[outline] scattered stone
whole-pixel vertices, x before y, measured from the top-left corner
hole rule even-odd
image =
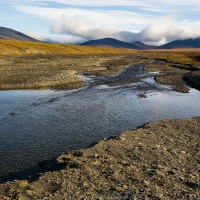
[[[94,156],[95,158],[99,158],[101,156],[99,154],[95,154]]]
[[[111,140],[102,141],[93,147],[78,151],[74,151],[63,154],[56,159],[48,161],[42,161],[38,164],[43,171],[34,179],[22,180],[0,184],[0,199],[18,200],[20,198],[36,200],[45,198],[49,200],[64,199],[112,199],[144,199],[154,200],[171,199],[181,199],[185,200],[190,199],[200,199],[199,188],[199,155],[197,151],[199,144],[200,116],[199,118],[176,120],[169,120],[154,122],[146,125],[142,128],[121,134],[126,139],[125,142],[116,138]],[[152,134],[145,134],[148,132]]]
[[[79,164],[75,162],[73,162],[68,166],[71,168],[79,168]]]
[[[79,151],[75,151],[73,154],[73,156],[78,157],[79,157],[83,156],[83,152]]]
[[[171,170],[169,172],[168,170],[168,175],[175,175],[175,172]]]
[[[139,93],[138,96],[140,98],[147,98],[147,95],[144,93]]]
[[[10,113],[11,116],[15,116],[16,114],[13,112]]]

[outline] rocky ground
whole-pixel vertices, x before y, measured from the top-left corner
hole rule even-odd
[[[94,146],[87,149],[75,151],[63,154],[54,160],[40,162],[39,166],[42,173],[27,180],[10,182],[0,185],[0,199],[18,199],[22,200],[29,199],[47,199],[51,200],[78,199],[136,199],[140,200],[145,199],[158,200],[185,199],[196,200],[200,199],[199,153],[200,127],[200,117],[197,118],[159,121],[148,124],[140,128],[126,132],[112,138],[100,142]]]
[[[186,54],[187,52],[180,56],[177,52],[170,52],[155,54],[154,52],[146,53],[142,53],[138,51],[130,55],[102,55],[98,54],[92,55],[43,55],[11,57],[0,57],[0,90],[25,89],[42,89],[65,90],[75,89],[86,86],[88,84],[77,75],[79,74],[101,76],[115,75],[128,66],[140,63],[150,63],[155,59],[162,59],[167,62],[152,64],[145,67],[145,70],[153,72],[158,71],[164,73],[155,77],[156,81],[162,84],[169,85],[176,91],[183,92],[189,92],[187,85],[191,86],[197,89],[200,89],[200,72],[199,57],[195,54],[199,54],[199,51],[193,52],[194,55],[191,59],[191,55]],[[181,59],[184,59],[179,63]],[[188,58],[190,58],[188,62]]]
[[[191,199],[195,200],[200,199],[199,158],[200,117],[189,119],[169,120],[154,122],[146,125],[136,130],[132,130],[121,134],[112,138],[100,142],[94,146],[87,149],[66,153],[50,161],[43,161],[39,163],[39,173],[28,180],[18,180],[11,182],[0,184],[0,199],[20,200],[31,199],[47,199],[51,200],[74,199],[149,199],[153,200],[166,199]],[[167,62],[160,64],[150,64],[144,68],[148,71],[159,71],[163,73],[155,78],[160,83],[169,85],[175,90],[181,92],[188,92],[187,84],[199,89],[199,68],[199,55],[192,56],[189,54],[170,54],[170,61],[168,52],[161,55],[157,53],[151,52],[146,54],[138,53],[132,56],[117,55],[113,56],[109,55],[105,56],[100,55],[70,56],[50,56],[0,57],[0,89],[73,89],[85,86],[86,84],[77,74],[82,73],[89,75],[93,75],[102,76],[116,74],[125,67],[132,64],[141,63],[149,63],[155,59],[163,59]]]
[[[108,75],[117,74],[119,71],[128,66],[139,62],[139,59],[125,55],[59,55],[58,56],[52,55],[44,56],[43,54],[38,56],[11,57],[0,57],[0,90],[25,89],[51,89],[66,90],[75,89],[86,86],[88,84],[77,75],[81,73],[97,75]]]
[[[172,85],[173,90],[181,92],[188,92],[189,90],[187,86],[193,87],[194,88],[200,90],[200,50],[198,49],[176,49],[172,50],[152,50],[143,52],[140,54],[140,58],[153,60],[154,59],[162,60],[164,64],[158,65],[147,66],[146,70],[151,71],[159,71],[164,72],[163,76],[158,76],[156,77],[156,81],[162,84]]]

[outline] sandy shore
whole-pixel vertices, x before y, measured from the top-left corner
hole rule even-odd
[[[29,199],[47,199],[51,200],[72,199],[169,199],[190,199],[196,200],[200,198],[199,159],[200,117],[190,119],[170,120],[158,121],[145,125],[137,130],[133,130],[123,133],[108,140],[102,141],[90,148],[82,150],[66,153],[60,156],[53,162],[43,162],[39,163],[41,171],[47,171],[27,180],[10,182],[0,185],[0,199],[18,199],[22,200]]]

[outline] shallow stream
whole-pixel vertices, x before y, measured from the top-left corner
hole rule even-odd
[[[87,147],[95,142],[127,130],[134,129],[146,123],[157,120],[171,118],[173,119],[200,116],[200,106],[199,102],[200,96],[200,92],[192,88],[188,94],[174,92],[168,87],[157,84],[154,80],[155,73],[149,73],[142,70],[142,65],[135,65],[124,70],[116,76],[104,77],[83,77],[91,84],[88,87],[72,91],[0,91],[0,182],[20,178],[21,175],[27,175],[35,169],[39,161],[49,159],[57,156],[66,151],[83,148]],[[128,83],[132,78],[135,83]]]

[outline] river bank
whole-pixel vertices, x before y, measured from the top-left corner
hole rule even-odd
[[[93,75],[96,76],[109,76],[117,74],[126,67],[131,65],[145,63],[143,64],[148,64],[144,69],[150,72],[158,71],[162,73],[162,76],[158,75],[155,79],[160,84],[170,85],[174,91],[183,92],[188,92],[189,90],[186,84],[199,90],[200,90],[199,79],[200,81],[200,70],[198,56],[198,51],[192,52],[182,52],[181,57],[179,52],[174,51],[169,51],[165,52],[161,51],[155,52],[141,51],[137,51],[129,55],[119,54],[116,55],[108,54],[103,55],[99,54],[77,55],[46,55],[24,56],[12,57],[14,56],[0,57],[0,90],[22,90],[26,89],[43,90],[72,90],[87,86],[87,82],[82,79],[78,74],[83,74],[87,76]],[[165,62],[159,63],[154,62],[155,59],[160,60],[165,60]]]
[[[41,142],[40,136],[55,136],[58,132],[62,135],[78,133],[80,137],[78,143],[82,143],[81,139],[85,140],[83,135],[87,135],[89,127],[99,131],[107,133],[106,127],[115,128],[116,133],[121,127],[124,131],[142,116],[146,116],[142,124],[151,116],[160,119],[162,114],[167,113],[172,118],[178,118],[189,113],[187,107],[194,103],[196,108],[193,116],[198,116],[198,105],[197,94],[188,99],[186,94],[179,93],[167,94],[170,89],[166,90],[152,80],[153,75],[143,77],[136,80],[121,73],[116,76],[100,77],[116,74],[128,65],[145,63],[145,70],[155,72],[159,71],[164,74],[155,77],[157,82],[169,85],[176,91],[189,92],[184,77],[194,71],[196,83],[198,80],[198,65],[195,65],[195,69],[180,64],[154,62],[151,58],[144,58],[144,55],[130,56],[111,56],[105,57],[89,55],[90,56],[54,56],[50,58],[46,56],[38,56],[36,64],[33,57],[4,58],[1,67],[3,74],[1,79],[10,83],[11,89],[26,89],[30,86],[17,88],[17,80],[22,87],[27,79],[27,83],[36,84],[38,89],[44,89],[48,88],[54,90],[79,88],[85,86],[85,81],[75,75],[81,73],[88,75],[96,75],[100,85],[98,91],[98,85],[93,88],[88,87],[88,93],[83,90],[68,94],[59,94],[36,98],[33,94],[31,100],[24,94],[24,105],[11,106],[7,111],[5,106],[2,107],[5,115],[1,116],[2,122],[1,127],[4,132],[3,136],[9,136],[6,132],[11,133],[14,129],[20,133],[15,135],[28,139],[27,134],[39,136],[37,142]],[[108,199],[199,199],[199,178],[198,147],[200,124],[200,117],[186,119],[158,121],[146,125],[139,129],[123,133],[118,136],[114,136],[109,140],[105,140],[92,147],[87,149],[69,152],[49,161],[43,161],[39,163],[40,170],[37,175],[25,180],[8,182],[0,185],[0,198],[7,199]],[[74,75],[77,77],[72,88],[69,84]],[[34,135],[29,130],[34,119],[37,126],[33,124]],[[93,122],[95,118],[104,122],[97,128],[98,123]],[[47,85],[43,87],[38,86],[39,80]],[[73,131],[69,131],[67,124],[71,124]],[[29,74],[33,77],[29,83]],[[63,139],[60,144],[66,146]],[[49,137],[49,141],[56,141]],[[64,121],[69,118],[73,121]],[[21,121],[26,122],[21,126]],[[78,119],[75,113],[79,113]],[[128,124],[124,129],[124,123]],[[16,141],[22,141],[20,137]],[[162,119],[167,117],[163,114]],[[16,95],[16,99],[21,97]],[[9,125],[7,120],[11,120]],[[39,126],[43,132],[39,131]],[[58,130],[53,129],[58,126]],[[66,79],[70,81],[65,83]],[[131,72],[134,68],[130,68]]]
[[[86,73],[96,75],[115,75],[124,68],[130,65],[135,64],[141,62],[138,58],[134,56],[106,54],[105,55],[97,54],[87,55],[38,55],[32,56],[4,57],[0,57],[0,90],[17,90],[32,89],[39,90],[37,89],[45,90],[49,89],[54,90],[71,90],[83,87],[87,85],[85,81],[78,76],[79,73]]]
[[[143,70],[144,64],[136,64],[123,70],[115,76],[97,76],[83,77],[87,79],[89,86],[78,90],[64,91],[26,90],[16,90],[0,91],[0,140],[2,143],[0,147],[1,160],[0,167],[0,183],[17,179],[25,179],[30,175],[35,173],[38,164],[41,160],[45,160],[59,155],[63,152],[67,152],[72,150],[85,148],[95,142],[124,131],[134,129],[143,124],[158,120],[171,118],[176,119],[194,117],[198,117],[200,112],[199,102],[200,92],[192,88],[189,93],[180,93],[172,91],[170,87],[156,83],[154,77],[159,73],[150,73]]]
[[[198,143],[199,139],[200,121],[200,117],[196,118],[158,121],[145,125],[138,129],[129,131],[104,141],[100,142],[93,147],[82,150],[65,153],[60,156],[53,162],[40,162],[41,170],[48,171],[28,180],[10,182],[0,185],[0,199],[47,199],[51,200],[62,199],[155,199],[199,199],[199,165],[198,161],[199,153],[199,147]]]

